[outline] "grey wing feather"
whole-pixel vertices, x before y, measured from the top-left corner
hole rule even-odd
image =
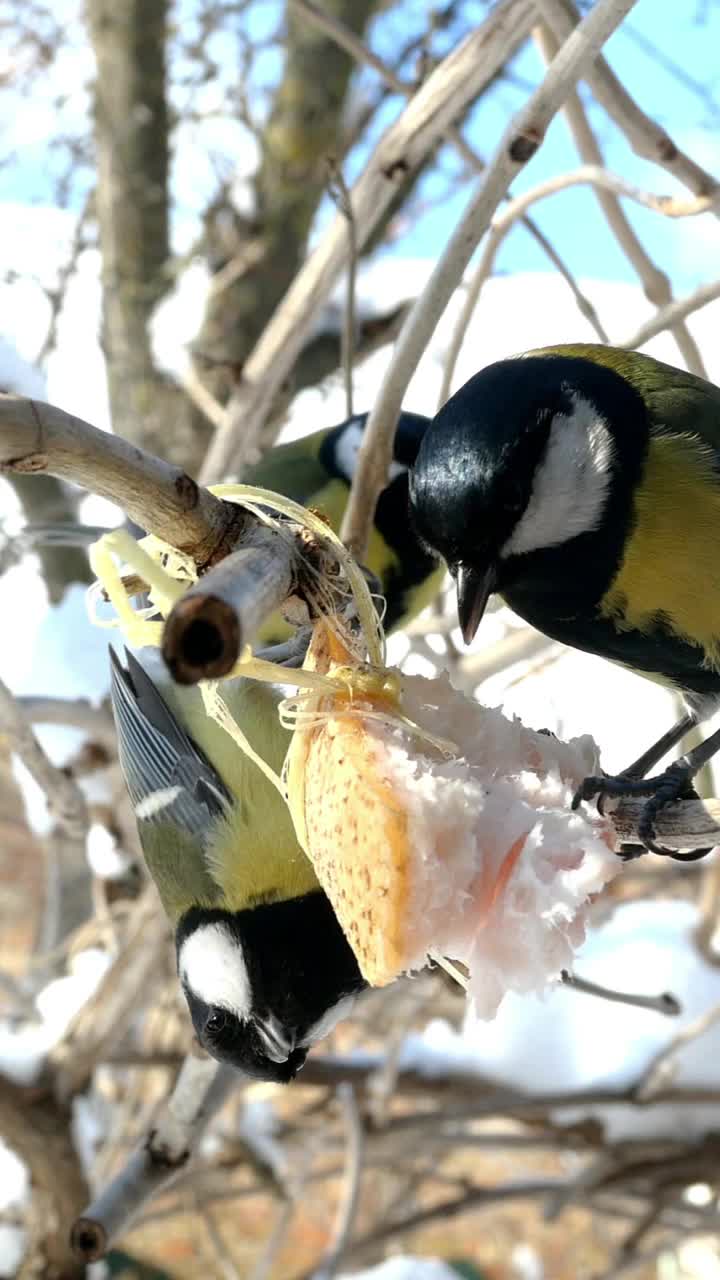
[[[134,656],[126,651],[127,671],[111,649],[111,698],[118,736],[120,762],[133,806],[144,822],[171,823],[195,837],[206,835],[211,819],[224,815],[232,805],[232,797],[225,784],[198,746],[193,742],[166,705],[158,689]]]

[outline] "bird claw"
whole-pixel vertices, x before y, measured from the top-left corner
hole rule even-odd
[[[582,802],[589,802],[595,798],[599,814],[604,815],[603,801],[611,797],[648,797],[641,814],[638,826],[639,843],[622,846],[619,856],[625,861],[633,859],[648,851],[683,862],[696,861],[711,852],[711,848],[702,848],[680,853],[656,842],[655,821],[661,810],[680,799],[698,798],[692,786],[693,771],[685,763],[677,762],[668,767],[662,774],[643,779],[620,775],[616,777],[604,775],[585,778],[573,797],[571,809],[576,810]]]

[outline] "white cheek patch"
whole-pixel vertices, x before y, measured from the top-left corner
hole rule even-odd
[[[351,422],[341,433],[336,441],[335,454],[335,462],[339,472],[348,482],[352,482],[357,465],[357,458],[364,434],[362,426],[359,422]],[[407,467],[400,463],[393,461],[390,466],[388,474],[388,482],[407,471]]]
[[[340,1022],[349,1015],[356,1000],[356,996],[350,995],[343,998],[336,1004],[326,1011],[324,1015],[315,1023],[309,1029],[302,1041],[302,1046],[307,1047],[324,1039],[335,1027]]]
[[[545,452],[536,469],[531,495],[526,509],[501,551],[501,558],[561,544],[580,534],[597,528],[603,514],[610,485],[614,446],[609,428],[595,406],[573,391],[570,415],[556,415],[552,423]]]
[[[249,978],[241,947],[221,923],[200,926],[183,941],[179,951],[178,966],[181,980],[199,999],[209,1005],[214,1005],[233,1013],[242,1021],[249,1017],[251,1006],[251,991]]]

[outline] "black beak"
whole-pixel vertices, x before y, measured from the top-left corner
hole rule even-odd
[[[458,614],[464,642],[469,645],[475,635],[485,610],[489,597],[496,588],[496,572],[493,565],[483,571],[479,571],[461,562],[457,567],[456,575]]]

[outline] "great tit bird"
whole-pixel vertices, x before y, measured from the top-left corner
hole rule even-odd
[[[366,561],[367,567],[377,579],[386,602],[384,625],[388,631],[405,624],[430,603],[439,589],[443,574],[436,555],[420,542],[410,524],[408,512],[408,469],[414,461],[429,418],[405,411],[400,416],[394,441],[394,456],[387,484],[378,501]],[[320,430],[291,443],[277,446],[243,474],[247,483],[270,488],[320,512],[338,533],[345,509],[368,414],[358,414],[332,428]],[[279,617],[263,627],[259,637],[264,644],[277,643],[290,633]]]
[[[473,638],[490,595],[498,591],[514,611],[551,638],[620,663],[680,690],[688,710],[682,719],[620,776],[587,779],[574,802],[606,794],[647,796],[639,831],[643,846],[666,854],[655,841],[654,820],[664,804],[691,793],[691,778],[720,747],[720,730],[655,777],[646,776],[670,749],[719,706],[720,691],[720,390],[702,379],[638,353],[597,345],[581,344],[535,350],[485,367],[448,400],[426,431],[410,476],[410,510],[419,535],[444,558],[456,580],[459,618],[466,643]],[[678,857],[700,857],[704,850]]]
[[[120,762],[135,812],[145,859],[175,933],[178,971],[197,1037],[209,1054],[257,1079],[287,1083],[301,1069],[310,1046],[324,1036],[348,1011],[364,984],[355,957],[297,839],[286,804],[259,768],[206,713],[199,689],[174,685],[157,664],[157,674],[151,666],[152,651],[142,650],[142,663],[128,651],[125,668],[112,651],[112,702],[118,733]],[[255,751],[279,772],[290,738],[278,720],[277,705],[283,693],[274,686],[241,679],[223,683],[221,695]]]

